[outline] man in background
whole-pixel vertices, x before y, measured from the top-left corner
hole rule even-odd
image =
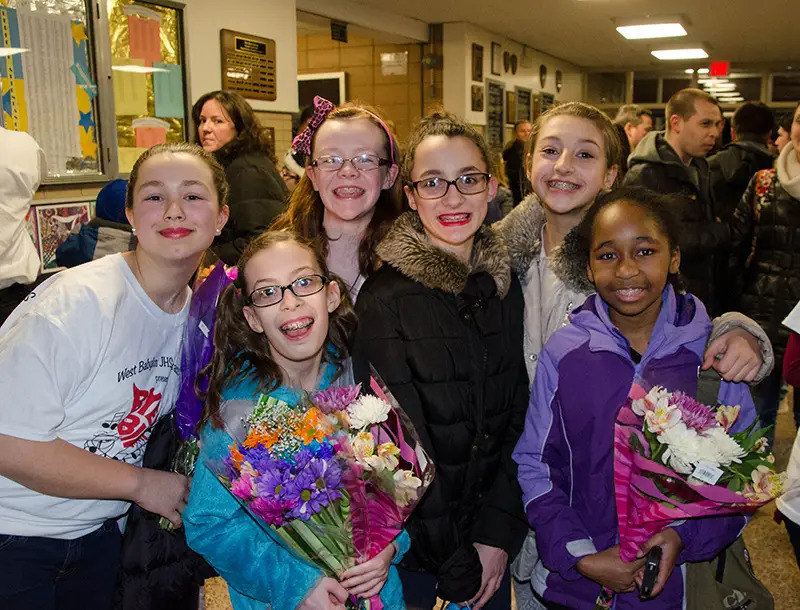
[[[532,131],[532,126],[529,120],[519,120],[514,125],[515,140],[502,152],[508,184],[512,194],[514,207],[520,203],[530,189],[525,170],[525,144]]]
[[[732,120],[732,141],[708,159],[715,202],[715,215],[725,221],[732,216],[753,175],[759,170],[772,168],[775,160],[767,145],[774,125],[774,116],[769,107],[760,102],[746,102],[737,109]]]
[[[627,170],[628,157],[636,148],[638,144],[653,128],[652,112],[636,104],[625,104],[619,109],[614,121],[619,134],[622,147],[622,157],[620,161],[620,171],[624,174]]]
[[[25,218],[30,209],[34,194],[47,173],[44,153],[34,139],[28,133],[9,130],[0,127],[0,326],[14,309],[29,293],[39,273],[40,259],[28,231]]]
[[[706,92],[696,89],[683,89],[672,96],[666,106],[667,132],[651,132],[644,137],[629,158],[629,169],[623,184],[644,186],[660,193],[673,195],[675,215],[683,228],[679,244],[681,251],[681,274],[685,280],[687,291],[699,297],[713,315],[720,313],[719,293],[717,289],[718,269],[730,240],[729,227],[716,220],[709,168],[705,157],[714,146],[722,123],[722,115],[716,100]]]

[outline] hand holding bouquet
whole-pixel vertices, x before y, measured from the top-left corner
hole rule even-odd
[[[662,386],[656,386],[646,393],[641,387],[635,385],[630,394],[630,402],[620,410],[615,427],[615,450],[614,479],[620,541],[620,556],[625,561],[633,560],[641,547],[651,536],[679,520],[725,514],[753,511],[781,493],[783,478],[774,471],[774,459],[768,450],[765,434],[768,429],[756,429],[756,420],[741,432],[731,433],[739,416],[739,406],[719,406],[713,409],[680,392],[670,392]]]
[[[372,388],[376,395],[360,395],[360,385],[331,388],[303,398],[297,406],[263,395],[236,424],[226,412],[227,405],[223,405],[223,416],[233,441],[222,463],[209,464],[222,482],[244,505],[271,536],[303,559],[319,567],[329,576],[338,578],[349,568],[375,557],[400,533],[406,520],[432,480],[433,467],[422,450],[410,422],[390,395],[373,378]],[[364,605],[374,610],[383,607],[377,594]],[[246,412],[249,407],[237,405],[233,411]]]

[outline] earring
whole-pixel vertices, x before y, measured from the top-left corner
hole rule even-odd
[[[217,228],[215,232],[218,236],[220,234],[221,230],[222,229]]]
[[[132,234],[136,235],[136,229],[137,228],[133,227],[131,229]]]

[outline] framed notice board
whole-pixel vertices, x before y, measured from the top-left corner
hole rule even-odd
[[[276,44],[274,40],[224,29],[220,33],[222,79],[222,89],[234,91],[246,98],[271,101],[277,100],[276,76]]]
[[[530,121],[531,119],[531,97],[532,91],[526,88],[516,87],[516,114],[515,121],[525,120]]]
[[[486,90],[487,89],[486,101],[487,115],[486,131],[487,141],[490,147],[497,151],[502,150],[504,137],[504,112],[505,101],[504,88],[503,84],[495,81],[487,80]]]

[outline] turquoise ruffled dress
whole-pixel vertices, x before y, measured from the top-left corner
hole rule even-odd
[[[206,425],[201,432],[200,460],[194,475],[188,504],[182,516],[189,546],[205,558],[227,583],[234,610],[294,610],[324,575],[322,571],[300,559],[272,539],[222,484],[211,470],[204,466],[205,461],[219,461],[226,455],[231,441],[227,432]],[[395,565],[392,565],[380,596],[387,610],[405,610],[402,587]],[[222,393],[224,400],[247,399],[255,400],[261,392],[250,378],[227,388]],[[298,396],[294,390],[281,386],[270,395],[289,404],[297,403]],[[409,535],[404,530],[396,539],[399,550],[392,563],[397,563],[410,546]],[[326,362],[319,389],[327,389],[335,377],[335,367]]]

